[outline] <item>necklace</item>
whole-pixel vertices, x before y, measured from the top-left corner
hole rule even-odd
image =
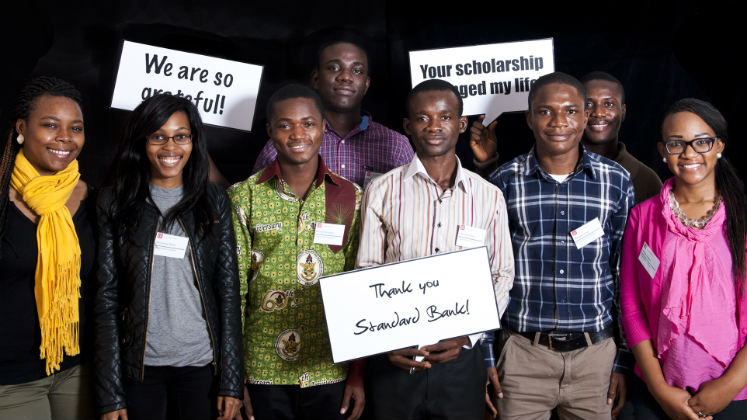
[[[714,203],[714,205],[703,217],[696,219],[689,218],[681,209],[679,204],[675,197],[673,189],[669,191],[669,204],[674,214],[683,225],[697,229],[703,229],[712,218],[720,206],[722,201],[721,195],[718,196]]]

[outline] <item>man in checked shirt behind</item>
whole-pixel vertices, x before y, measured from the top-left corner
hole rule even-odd
[[[333,40],[322,44],[318,51],[316,67],[310,76],[313,86],[322,100],[324,117],[326,122],[320,153],[329,169],[364,188],[372,178],[392,169],[410,162],[414,153],[407,138],[399,133],[373,121],[370,114],[362,113],[361,104],[370,84],[368,56],[362,40],[352,34],[343,34]],[[270,139],[257,157],[252,173],[256,172],[273,162],[277,154]]]
[[[499,336],[502,347],[497,363],[497,371],[502,390],[497,407],[501,419],[550,419],[551,409],[556,408],[560,418],[608,419],[617,414],[625,399],[625,375],[633,364],[619,329],[617,309],[620,247],[628,212],[634,201],[633,185],[628,172],[615,162],[588,152],[580,143],[590,113],[584,109],[585,99],[584,85],[572,76],[558,72],[540,77],[531,88],[526,120],[535,137],[535,145],[529,153],[520,156],[498,168],[488,179],[502,190],[506,200],[515,261],[516,276]],[[472,131],[472,145],[479,148],[486,137]],[[489,349],[492,339],[485,340]]]

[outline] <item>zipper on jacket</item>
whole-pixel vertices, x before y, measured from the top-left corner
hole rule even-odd
[[[150,251],[151,253],[150,272],[147,284],[148,290],[147,296],[146,315],[146,327],[144,337],[141,368],[140,381],[144,381],[145,356],[147,345],[147,335],[149,320],[149,310],[151,294],[151,288],[153,269],[155,255],[154,248],[154,244],[155,238],[157,234],[160,223],[160,216],[157,220],[156,226],[152,238]]]
[[[206,307],[200,280],[194,261],[194,254],[192,244],[193,241],[182,222],[180,217],[176,218],[181,228],[189,239],[188,243],[190,254],[190,261],[202,305],[203,313],[209,334],[212,349],[214,357],[212,363],[214,370],[214,375],[217,375],[217,352],[215,342]]]

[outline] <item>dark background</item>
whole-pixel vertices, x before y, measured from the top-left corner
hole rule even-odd
[[[400,132],[405,98],[410,87],[407,51],[554,37],[556,69],[580,77],[592,70],[605,70],[615,75],[625,84],[628,110],[621,137],[633,154],[665,177],[669,177],[655,149],[662,113],[674,100],[692,95],[713,102],[730,122],[731,140],[726,152],[744,180],[745,134],[741,111],[745,109],[744,79],[740,65],[744,41],[740,12],[716,2],[539,3],[520,0],[507,4],[500,2],[405,3],[395,1],[253,2],[197,1],[83,2],[15,1],[0,27],[4,77],[0,77],[0,106],[7,111],[22,82],[35,75],[56,75],[77,85],[85,98],[86,146],[79,159],[84,180],[99,185],[112,157],[114,146],[128,112],[109,108],[122,39],[265,66],[253,133],[210,126],[207,131],[210,151],[218,167],[232,183],[248,177],[257,154],[266,141],[264,102],[278,85],[288,79],[308,81],[316,41],[332,27],[353,27],[368,38],[372,83],[363,106],[377,120]],[[502,163],[531,148],[533,140],[521,112],[499,117],[498,136]],[[471,168],[471,153],[464,136],[457,150],[466,166]]]

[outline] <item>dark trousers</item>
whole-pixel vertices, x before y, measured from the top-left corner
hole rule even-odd
[[[391,364],[386,355],[380,355],[369,358],[366,376],[366,388],[367,414],[373,419],[482,419],[485,411],[485,390],[487,373],[479,346],[469,350],[462,349],[456,360],[442,364],[433,364],[430,369],[411,374]]]
[[[628,399],[619,417],[619,420],[667,420],[669,418],[650,393],[645,383],[636,375],[629,375]],[[714,420],[747,420],[747,400],[733,401],[723,410],[713,416]]]
[[[176,418],[184,420],[190,419],[203,420],[217,417],[217,405],[212,364],[201,367],[175,367],[145,366],[144,381],[140,382],[130,379],[125,379],[124,386],[126,397],[128,416],[131,420]]]
[[[323,420],[332,419],[339,420],[344,418],[339,412],[341,407],[345,385],[344,381],[338,383],[301,388],[297,385],[261,385],[247,384],[255,419],[260,420],[289,420],[294,419]],[[348,410],[352,410],[353,402]]]

